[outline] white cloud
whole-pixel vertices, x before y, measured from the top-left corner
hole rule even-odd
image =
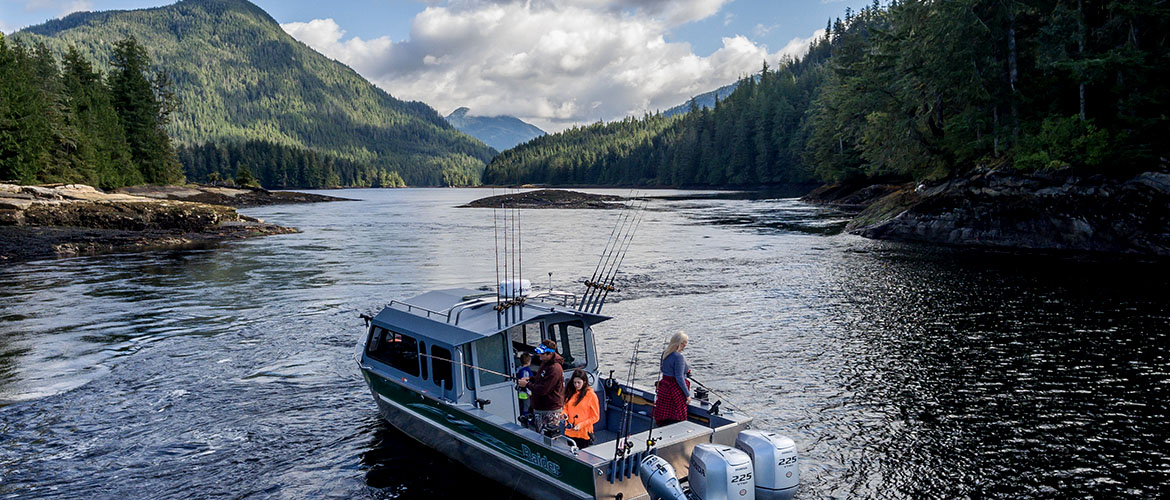
[[[825,33],[825,29],[817,29],[810,37],[804,38],[796,37],[791,40],[777,53],[781,59],[796,59],[802,57],[807,54],[813,42],[816,40],[824,37]]]
[[[30,12],[38,10],[53,10],[58,13],[58,17],[62,17],[75,12],[93,10],[93,3],[89,0],[26,0],[24,8],[25,12]]]
[[[395,42],[386,37],[369,40],[345,37],[345,31],[331,18],[281,25],[288,33],[315,49],[346,64],[398,98],[424,101],[444,114],[465,105],[478,115],[512,114],[549,131],[672,107],[696,95],[719,87],[758,70],[764,59],[773,64],[783,57],[802,55],[811,39],[795,39],[778,52],[771,52],[743,36],[722,38],[722,47],[707,56],[696,55],[689,43],[665,41],[666,33],[682,19],[713,15],[727,0],[532,0],[524,1],[455,0],[425,8],[413,21],[409,40]]]

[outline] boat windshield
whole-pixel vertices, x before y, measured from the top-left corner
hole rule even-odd
[[[542,338],[541,332],[543,328],[543,322],[534,322],[521,325],[514,326],[508,329],[508,337],[511,341],[513,345],[513,349],[519,351],[526,351],[530,353],[534,351],[535,346],[541,342]]]
[[[553,338],[557,343],[566,368],[583,368],[587,366],[589,361],[589,355],[586,343],[584,324],[580,321],[569,321],[550,325],[549,332],[549,337]]]

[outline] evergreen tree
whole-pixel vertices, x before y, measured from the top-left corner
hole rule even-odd
[[[156,75],[154,80],[149,79],[150,61],[145,49],[132,37],[116,42],[111,61],[112,71],[107,81],[115,109],[124,128],[126,140],[130,147],[131,156],[146,183],[157,184],[177,183],[183,181],[183,174],[165,127],[169,113],[175,107],[167,101],[166,79]]]

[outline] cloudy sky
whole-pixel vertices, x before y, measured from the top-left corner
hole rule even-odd
[[[468,106],[474,115],[515,115],[548,131],[673,107],[694,95],[718,88],[759,69],[765,59],[772,65],[784,57],[801,55],[812,37],[820,35],[829,17],[842,17],[846,6],[856,9],[871,2],[854,0],[350,0],[331,2],[316,0],[255,0],[292,36],[321,52],[348,65],[395,97],[426,102],[444,115],[461,106]],[[154,0],[0,0],[0,31],[7,32],[80,10],[102,10],[153,7],[171,2]]]

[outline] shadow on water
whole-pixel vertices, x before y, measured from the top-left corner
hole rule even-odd
[[[464,465],[440,455],[391,426],[380,418],[372,430],[372,436],[361,458],[366,485],[375,491],[374,498],[484,498],[525,500],[529,498],[523,494],[524,484],[506,486],[473,472]]]
[[[1163,439],[1170,394],[1165,368],[1170,280],[1166,269],[1133,262],[1084,263],[1031,256],[991,255],[959,251],[924,253],[893,245],[865,265],[851,267],[848,301],[832,315],[830,330],[844,336],[835,343],[843,362],[833,366],[848,397],[838,400],[850,420],[839,422],[836,433],[819,430],[838,410],[810,419],[811,455],[831,456],[838,449],[856,449],[848,471],[834,479],[843,483],[813,486],[874,498],[964,498],[1145,497],[1170,482],[1170,454],[1137,443]],[[872,482],[874,477],[893,478],[909,474],[916,480]]]

